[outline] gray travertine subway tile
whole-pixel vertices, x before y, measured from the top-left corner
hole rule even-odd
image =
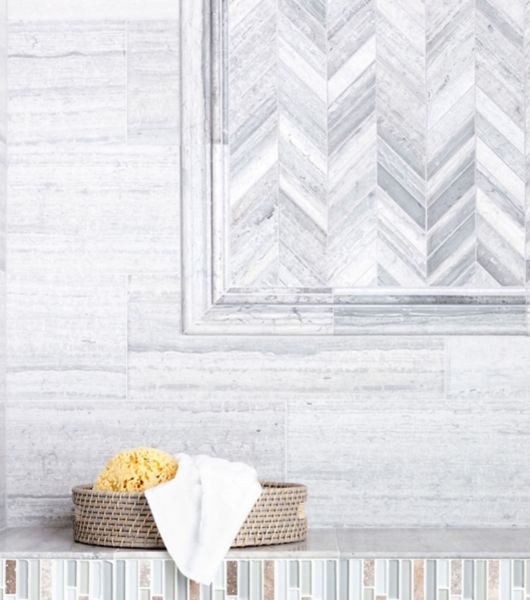
[[[43,2],[39,0],[8,0],[9,6],[9,20],[20,21],[36,20],[45,22],[58,20],[65,21],[89,21],[106,19],[111,20],[136,19],[172,19],[177,18],[179,11],[179,4],[171,0],[151,0],[147,3],[143,0],[114,0],[110,2],[106,0],[78,0],[74,3],[69,0],[47,0]]]
[[[129,285],[128,374],[129,398],[134,399],[208,397],[211,390],[251,397],[277,396],[280,391],[290,398],[294,394],[320,398],[364,394],[368,396],[391,396],[433,398],[443,394],[444,362],[444,339],[436,337],[334,337],[306,338],[291,336],[255,338],[251,337],[183,336],[178,334],[179,318],[179,282],[176,275],[144,275],[131,277]]]
[[[472,337],[455,337],[447,339],[448,367],[446,374],[447,380],[447,395],[452,398],[465,398],[469,397],[480,398],[490,397],[509,398],[527,398],[530,385],[530,373],[528,366],[530,359],[530,339],[526,337],[512,337],[489,336],[480,338]]]
[[[441,355],[436,352],[430,352],[370,348],[365,351],[345,346],[334,347],[331,343],[316,345],[306,353],[299,342],[291,345],[271,344],[257,348],[255,340],[245,338],[238,344],[229,339],[217,342],[214,346],[203,338],[179,338],[179,350],[128,350],[128,395],[131,400],[150,401],[193,398],[208,399],[214,393],[223,393],[225,397],[248,398],[274,398],[278,396],[305,398],[325,398],[362,396],[366,398],[410,397],[435,398],[442,388],[443,371]],[[410,366],[417,361],[427,368],[426,372],[414,371]]]
[[[285,406],[283,400],[262,402],[219,398],[213,391],[209,401],[194,402],[189,396],[186,400],[156,401],[149,403],[134,403],[123,401],[93,402],[76,400],[8,404],[9,431],[7,441],[10,449],[8,461],[8,506],[11,524],[26,524],[56,520],[67,521],[71,508],[70,490],[73,484],[91,482],[109,457],[125,448],[140,446],[160,447],[171,453],[209,454],[254,464],[262,478],[282,478],[284,470]],[[24,465],[24,478],[19,476],[21,465]]]
[[[372,400],[363,395],[344,400],[292,400],[288,406],[288,427],[287,478],[305,482],[310,486],[309,513],[312,523],[321,526],[395,527],[400,526],[524,526],[530,523],[525,507],[530,498],[530,476],[525,462],[530,448],[530,433],[526,425],[530,416],[530,408],[526,399],[478,400],[463,406],[460,400],[440,400],[428,402],[421,398],[404,400],[396,393],[392,398]]]
[[[130,276],[128,286],[128,348],[136,351],[153,350],[166,350],[174,348],[180,335],[181,325],[181,284],[180,277],[175,272],[166,274]]]
[[[14,148],[11,154],[9,189],[11,207],[8,216],[8,248],[12,272],[28,271],[80,273],[89,271],[126,273],[174,271],[179,261],[178,191],[178,155],[175,147],[137,146],[82,144],[68,150],[49,146],[27,146]]]
[[[125,140],[126,130],[126,34],[124,22],[33,22],[11,23],[9,33],[9,121],[10,144],[30,143],[85,142],[113,143]]]
[[[127,23],[127,65],[128,143],[167,144],[179,144],[179,36],[178,21],[142,21]]]
[[[121,275],[54,275],[38,273],[30,273],[22,275],[10,275],[8,288],[7,375],[9,400],[13,403],[23,403],[27,401],[42,401],[45,405],[60,399],[78,400],[83,399],[97,400],[124,399],[126,388],[126,277]]]

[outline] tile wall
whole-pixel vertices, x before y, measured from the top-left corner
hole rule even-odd
[[[6,482],[5,477],[5,415],[6,393],[6,288],[6,234],[7,174],[7,43],[7,13],[6,0],[0,0],[0,530],[4,527],[6,522],[5,505]]]
[[[176,2],[162,3],[137,3],[79,2],[74,15],[64,0],[12,1],[9,28],[9,208],[7,216],[7,513],[10,526],[67,522],[71,511],[70,487],[93,479],[106,458],[125,447],[141,444],[159,446],[169,451],[204,452],[254,463],[262,477],[300,480],[310,485],[309,519],[313,526],[493,526],[530,525],[530,434],[529,429],[530,339],[521,337],[364,336],[343,338],[188,336],[180,335],[179,174],[179,47]],[[366,600],[385,595],[382,588],[369,585]],[[312,595],[295,586],[290,598]],[[98,566],[104,573],[121,566]],[[30,563],[28,571],[43,569]],[[451,596],[470,598],[461,591]]]

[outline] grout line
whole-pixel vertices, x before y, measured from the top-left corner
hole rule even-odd
[[[450,356],[449,341],[450,341],[448,336],[443,336],[443,343],[444,347],[443,350],[444,356],[443,367],[442,386],[442,390],[443,398],[446,399],[448,398],[449,381],[450,371]]]
[[[125,142],[127,146],[129,143],[129,27],[130,21],[126,20],[125,23],[125,29],[124,34],[125,38],[124,42],[125,46],[125,114]]]
[[[289,437],[288,433],[289,429],[289,401],[286,397],[284,400],[284,454],[283,477],[284,481],[287,481],[288,474],[289,470],[288,467],[288,463],[289,451],[288,453],[289,445]]]
[[[0,516],[1,525],[0,529],[7,528],[9,521],[8,497],[7,456],[7,408],[8,400],[7,370],[8,356],[7,350],[8,330],[8,306],[7,302],[8,294],[8,247],[7,242],[8,220],[8,201],[10,152],[9,135],[9,34],[9,5],[7,0],[0,0],[5,2],[5,22],[1,24],[5,33],[5,54],[2,60],[5,70],[4,84],[5,84],[4,118],[5,124],[4,135],[5,139],[4,168],[5,177],[2,186],[4,194],[4,203],[3,238],[2,245],[4,253],[4,260],[3,315],[4,337],[2,344],[4,353],[3,376],[3,387],[4,397],[0,399],[3,414],[1,431],[2,437],[0,451],[2,457],[0,467],[2,492],[1,496],[2,512]]]
[[[524,131],[523,164],[524,182],[524,193],[523,216],[524,229],[523,232],[524,237],[523,252],[523,268],[524,286],[526,291],[528,291],[528,193],[528,97],[528,69],[527,65],[528,55],[528,14],[529,8],[526,1],[523,6],[523,65],[524,69],[523,76],[523,101],[524,121],[523,119]],[[525,303],[527,308],[526,321],[528,335],[528,295],[525,293]]]
[[[131,286],[131,281],[132,275],[130,274],[125,275],[126,302],[125,309],[125,400],[128,401],[129,399],[129,365],[128,361],[129,355],[129,312],[130,308]]]
[[[428,166],[427,168],[429,156],[428,152],[429,128],[429,107],[427,78],[427,40],[428,2],[426,1],[424,5],[424,16],[423,49],[424,53],[423,57],[424,63],[424,99],[425,103],[424,132],[424,142],[423,146],[424,156],[424,191],[424,248],[424,285],[428,286],[429,273],[428,270],[428,215],[429,197]]]
[[[474,198],[474,268],[475,272],[472,276],[476,275],[478,271],[478,209],[477,194],[478,190],[477,185],[477,166],[478,162],[477,155],[477,96],[476,92],[477,88],[477,29],[476,25],[477,19],[477,13],[476,0],[473,0],[472,11],[473,41],[473,93],[474,97],[473,104],[473,122],[474,144],[473,178]]]
[[[330,106],[329,99],[329,62],[330,58],[329,41],[329,7],[326,3],[324,7],[325,13],[324,21],[325,63],[325,84],[326,88],[325,123],[325,149],[326,169],[324,191],[324,202],[326,209],[326,231],[324,255],[324,269],[325,283],[327,286],[330,280],[329,260],[330,216],[329,218],[330,211],[329,190],[330,192],[329,175],[329,165],[330,161],[329,144],[329,110]],[[334,328],[334,309],[332,312],[332,325]]]
[[[281,117],[280,96],[279,92],[280,78],[279,79],[280,63],[279,53],[280,47],[279,40],[280,30],[279,23],[281,16],[279,4],[279,0],[276,0],[275,5],[276,16],[275,31],[276,75],[276,87],[275,91],[276,101],[276,186],[276,244],[277,260],[276,285],[281,287],[281,268],[282,264],[281,245],[281,215],[282,211],[281,192],[281,125],[280,121]]]

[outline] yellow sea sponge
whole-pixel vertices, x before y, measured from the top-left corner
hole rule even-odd
[[[159,449],[142,447],[131,450],[127,450],[119,453],[109,460],[92,488],[97,491],[126,492],[140,492],[174,478],[178,469],[178,463],[171,455]]]

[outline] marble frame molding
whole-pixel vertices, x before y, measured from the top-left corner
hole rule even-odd
[[[182,333],[189,335],[354,335],[476,334],[528,335],[526,286],[492,289],[427,288],[423,289],[388,288],[374,289],[293,288],[254,290],[228,287],[225,280],[226,226],[222,199],[226,188],[226,140],[224,124],[223,62],[225,2],[221,0],[182,0],[181,5],[181,222],[182,232]]]

